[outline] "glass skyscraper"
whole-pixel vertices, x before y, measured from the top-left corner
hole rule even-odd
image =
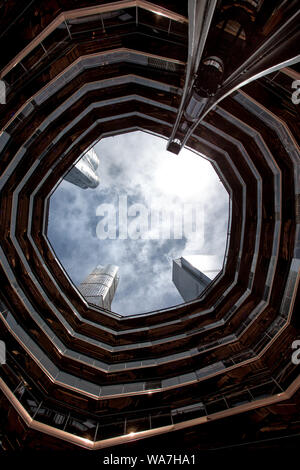
[[[118,273],[119,269],[117,266],[109,264],[105,266],[98,265],[79,286],[79,290],[88,302],[90,303],[110,310],[112,301],[116,291],[118,285],[119,279]]]
[[[96,171],[99,165],[99,158],[96,153],[94,149],[90,149],[83,157],[78,160],[78,161],[65,177],[65,180],[78,186],[83,189],[92,188],[96,188],[99,184],[100,181]]]
[[[172,279],[177,289],[182,297],[184,301],[188,301],[196,299],[211,281],[211,279],[188,262],[185,258],[182,257],[174,260],[173,259]]]

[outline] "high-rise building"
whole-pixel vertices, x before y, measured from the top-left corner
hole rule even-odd
[[[90,149],[83,157],[81,157],[71,170],[67,174],[64,178],[65,180],[78,186],[83,189],[92,188],[96,188],[99,184],[99,178],[96,172],[99,165],[99,159],[94,149]]]
[[[0,366],[0,440],[2,449],[77,449],[114,454],[108,447],[120,446],[120,452],[143,450],[168,449],[170,442],[181,452],[194,446],[200,459],[207,449],[211,455],[218,449],[290,448],[299,445],[300,424],[299,323],[300,238],[299,79],[300,10],[298,1],[241,0],[141,1],[53,0],[45,2],[0,1],[0,78],[6,82],[6,104],[0,105],[0,338],[5,344],[5,363]],[[82,154],[101,138],[135,130],[145,131],[167,139],[169,151],[177,153],[185,146],[210,160],[230,196],[230,215],[224,267],[198,300],[159,311],[125,317],[86,302],[65,273],[47,238],[47,220],[51,191]],[[133,149],[130,160],[138,159],[138,149]]]
[[[111,310],[111,304],[115,294],[119,280],[118,273],[119,267],[110,264],[105,266],[98,265],[79,286],[79,290],[89,303]]]
[[[185,301],[190,301],[196,299],[207,286],[211,282],[210,278],[196,268],[184,258],[180,256],[180,258],[173,260],[172,271],[172,280],[180,294]]]

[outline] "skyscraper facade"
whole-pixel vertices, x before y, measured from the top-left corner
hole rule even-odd
[[[105,266],[98,265],[79,286],[79,290],[89,303],[111,310],[111,304],[115,294],[118,284],[119,280],[118,273],[119,268],[116,266],[110,264]]]
[[[100,181],[96,171],[99,165],[99,159],[94,149],[90,149],[83,157],[81,157],[71,170],[67,174],[64,178],[67,181],[78,186],[83,189],[92,188],[96,188],[99,184]]]
[[[182,257],[177,259],[173,260],[172,273],[172,280],[183,299],[183,300],[188,301],[196,299],[203,291],[208,285],[211,281],[211,279],[188,262],[185,258]]]

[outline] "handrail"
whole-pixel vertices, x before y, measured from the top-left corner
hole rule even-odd
[[[57,28],[63,23],[69,19],[79,18],[81,17],[93,15],[106,12],[110,12],[125,8],[138,7],[182,23],[186,23],[188,22],[187,18],[177,13],[171,11],[157,4],[154,4],[145,0],[122,0],[105,4],[71,10],[61,13],[19,53],[0,71],[0,79],[4,78],[9,71],[14,67]]]

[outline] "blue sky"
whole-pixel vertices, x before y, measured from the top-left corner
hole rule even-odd
[[[221,266],[223,260],[226,240],[228,216],[228,195],[210,163],[203,158],[185,149],[178,156],[166,151],[166,140],[141,132],[130,133],[103,139],[94,148],[100,159],[99,171],[100,185],[95,189],[82,189],[66,181],[61,183],[51,197],[48,230],[48,237],[58,257],[76,286],[98,265],[115,264],[119,266],[120,280],[111,310],[124,315],[136,314],[163,308],[182,303],[182,299],[172,282],[172,259],[182,256],[198,261],[197,255],[214,255]],[[149,217],[149,227],[143,225],[143,238],[133,239],[129,237],[123,240],[118,238],[118,203],[121,197],[127,197],[127,206],[133,210],[136,206],[163,212],[159,222],[160,232],[154,230]],[[117,225],[117,239],[99,239],[99,227],[104,221],[103,217],[98,215],[102,204],[112,204],[115,209]],[[180,212],[188,210],[193,220],[193,225],[183,225],[182,239],[174,239],[173,229],[169,238],[163,238],[169,223],[174,221]],[[139,219],[133,216],[134,210],[128,218],[128,224],[138,224]],[[204,271],[208,267],[203,265],[196,266]],[[198,226],[194,219],[198,213]],[[158,238],[153,240],[154,232]]]

